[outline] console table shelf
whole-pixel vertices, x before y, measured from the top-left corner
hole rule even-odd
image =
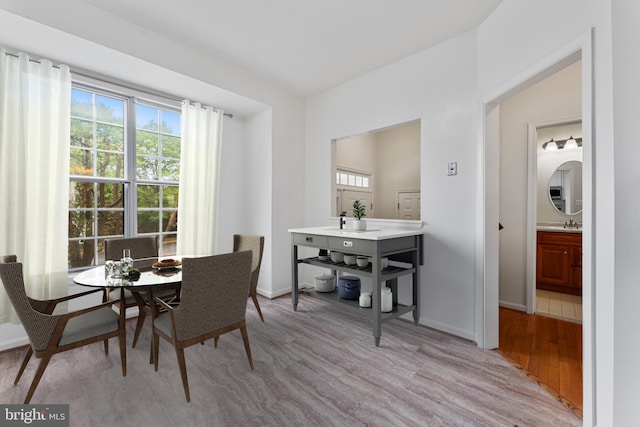
[[[302,289],[300,293],[336,305],[347,311],[357,314],[372,320],[372,308],[364,308],[359,306],[358,301],[352,300],[346,300],[339,297],[337,291],[329,292],[318,292],[312,289]],[[417,307],[414,305],[408,305],[396,304],[391,312],[381,312],[381,321],[384,322],[413,311]]]
[[[322,260],[317,257],[298,259],[298,263],[303,263],[327,268],[360,276],[368,277],[372,277],[372,267],[370,263],[367,267],[360,267],[356,265],[348,265],[343,262],[338,263],[334,263],[330,260]],[[381,270],[380,277],[383,281],[391,280],[398,277],[415,272],[415,268],[412,267],[408,268],[394,266],[390,266]]]
[[[331,303],[345,310],[367,317],[371,321],[376,346],[379,346],[381,334],[381,324],[412,311],[415,325],[418,324],[420,312],[419,279],[419,266],[422,262],[422,230],[373,230],[365,232],[357,232],[332,228],[304,228],[302,229],[290,229],[292,248],[292,302],[294,311],[297,311],[299,293]],[[368,308],[360,308],[357,301],[345,300],[339,297],[337,292],[317,292],[313,289],[298,289],[298,267],[301,263],[330,269],[335,277],[338,272],[372,278],[372,306]],[[298,246],[302,246],[367,256],[371,259],[368,266],[347,265],[343,262],[336,263],[316,257],[298,258]],[[412,305],[397,304],[397,278],[406,275],[412,275]],[[382,313],[381,308],[381,284],[384,280],[393,290],[394,301],[392,311]],[[393,264],[381,270],[383,257],[388,257]]]

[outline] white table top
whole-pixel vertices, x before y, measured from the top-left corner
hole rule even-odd
[[[342,229],[342,230],[335,226],[329,226],[327,227],[322,227],[300,228],[289,229],[288,232],[293,233],[298,233],[318,235],[334,237],[339,237],[354,238],[368,240],[381,240],[402,237],[419,235],[423,234],[423,230],[409,229],[368,229],[364,231],[355,231],[349,228]]]

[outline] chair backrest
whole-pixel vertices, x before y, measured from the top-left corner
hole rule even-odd
[[[34,350],[44,350],[47,346],[60,316],[43,314],[34,309],[30,303],[25,289],[23,275],[23,267],[21,263],[13,262],[5,263],[0,261],[0,279],[15,310],[29,338]]]
[[[247,297],[249,290],[249,281],[251,273],[251,251],[238,252],[197,258],[182,258],[182,272],[181,303],[174,311],[177,338],[181,341],[199,336],[203,334],[245,320]]]
[[[3,255],[5,256],[0,256],[0,263],[13,263],[17,262],[17,256],[15,255]]]
[[[140,236],[142,237],[106,239],[104,243],[105,255],[105,260],[120,260],[122,257],[123,249],[130,249],[131,253],[131,258],[135,259],[152,258],[158,258],[158,248],[156,236]]]
[[[239,252],[248,250],[252,250],[252,263],[251,268],[252,272],[251,277],[251,289],[255,290],[257,286],[263,253],[264,245],[264,236],[255,235],[235,234],[234,237],[233,252]]]

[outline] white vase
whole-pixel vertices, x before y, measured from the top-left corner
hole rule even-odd
[[[353,221],[353,227],[354,231],[365,231],[366,229],[366,224],[365,220],[361,220],[355,219]]]

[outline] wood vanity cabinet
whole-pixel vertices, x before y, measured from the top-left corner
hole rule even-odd
[[[582,295],[582,232],[559,232],[537,231],[537,269],[536,276],[537,288],[540,289],[576,295]]]

